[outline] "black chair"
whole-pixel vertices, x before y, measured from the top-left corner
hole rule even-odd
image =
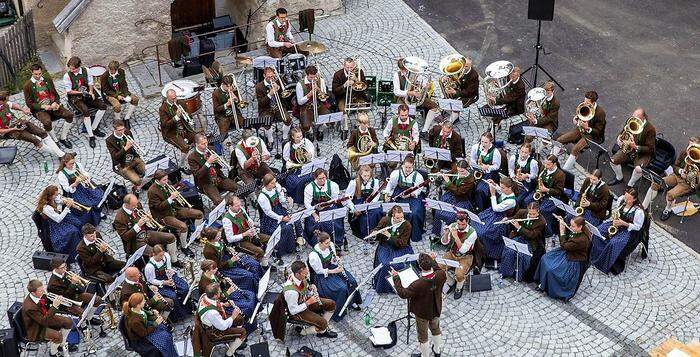
[[[134,352],[135,351],[130,342],[127,336],[126,331],[125,321],[123,316],[119,318],[118,327],[118,329],[122,338],[124,344],[124,348],[126,351],[130,351]]]
[[[45,342],[37,341],[29,341],[27,337],[23,319],[22,316],[22,308],[16,311],[12,317],[11,325],[14,330],[15,334],[15,339],[18,348],[20,352],[20,355],[24,355],[24,352],[37,351],[39,350],[39,347]]]
[[[656,141],[656,148],[654,157],[652,158],[647,167],[650,170],[654,172],[659,175],[663,176],[664,171],[667,167],[672,165],[675,161],[676,155],[676,151],[672,144],[667,141],[661,137],[657,136]]]
[[[104,296],[106,290],[105,288],[105,284],[101,280],[94,276],[87,274],[82,261],[79,255],[76,255],[76,261],[84,278],[89,280],[91,284],[92,283],[95,284],[96,290],[100,295]]]
[[[38,231],[38,235],[41,241],[44,251],[49,252],[54,252],[54,251],[50,237],[50,231],[49,226],[46,221],[39,212],[35,210],[32,214],[31,218],[33,222],[34,222],[36,226]]]

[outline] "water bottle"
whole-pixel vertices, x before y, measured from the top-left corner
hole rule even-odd
[[[504,283],[501,275],[499,275],[498,279],[497,284],[499,288],[503,288],[504,287]]]
[[[370,328],[368,327],[372,326],[372,316],[370,311],[368,311],[363,315],[363,319],[365,327]]]
[[[44,161],[44,166],[43,164],[44,172],[45,174],[49,172],[48,165],[48,161]]]

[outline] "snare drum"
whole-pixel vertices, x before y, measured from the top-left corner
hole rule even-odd
[[[284,58],[285,64],[285,69],[290,72],[304,71],[307,66],[306,56],[302,54],[289,54]]]
[[[252,62],[254,82],[258,83],[264,80],[264,67],[271,67],[276,69],[278,73],[284,72],[284,64],[279,59],[273,58],[269,56],[259,56],[254,58]]]
[[[107,72],[107,68],[101,65],[93,65],[88,68],[88,74],[92,76],[94,81],[94,85],[96,88],[100,88],[100,82],[99,78],[105,73]]]
[[[183,107],[188,114],[193,114],[199,111],[202,106],[201,97],[200,95],[202,86],[195,82],[190,80],[174,80],[174,81],[167,83],[161,91],[163,98],[166,98],[167,91],[171,89],[176,92],[177,99],[183,101]]]

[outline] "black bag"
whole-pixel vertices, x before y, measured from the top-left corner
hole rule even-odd
[[[337,154],[334,154],[330,165],[329,174],[329,179],[337,184],[338,184],[340,190],[345,190],[350,182],[350,175],[348,170],[344,166],[340,158]]]
[[[302,346],[298,351],[290,355],[293,357],[323,357],[323,354],[310,348],[306,346]]]
[[[508,142],[512,144],[519,145],[523,144],[524,141],[523,126],[525,126],[526,121],[513,125],[510,126],[509,131]]]
[[[16,357],[20,355],[14,335],[14,329],[2,329],[0,332],[0,356],[5,357]]]
[[[127,188],[123,185],[114,183],[112,190],[107,197],[105,204],[109,209],[114,210],[118,209],[122,206],[124,197],[128,194]],[[107,186],[105,185],[101,185],[100,189],[106,190]]]

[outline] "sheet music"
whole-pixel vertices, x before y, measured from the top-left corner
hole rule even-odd
[[[478,215],[465,208],[457,207],[459,206],[454,206],[455,210],[459,212],[465,213],[469,216],[470,220],[470,222],[475,222],[480,224],[483,225],[485,224],[480,218]]]
[[[336,209],[324,211],[319,212],[319,222],[324,222],[333,220],[343,218],[347,215],[347,210],[349,210],[345,207],[341,207]]]
[[[112,177],[110,181],[110,182],[106,188],[100,201],[97,207],[99,208],[103,205],[110,194],[116,181],[116,177]]]
[[[178,341],[175,342],[175,347],[177,352],[179,356],[184,357],[190,357],[194,356],[193,347],[191,341],[191,339],[187,338],[186,340]],[[187,350],[185,354],[185,344],[187,341]]]
[[[549,131],[546,129],[533,126],[524,126],[522,127],[523,131],[523,134],[526,135],[540,138],[551,139],[551,135]]]
[[[400,206],[403,210],[404,213],[411,213],[410,207],[411,206],[407,203],[389,202],[391,203],[383,203],[382,205],[382,209],[384,213],[388,212],[395,206]]]
[[[207,227],[209,227],[210,226],[224,214],[226,210],[226,196],[224,196],[223,199],[210,213],[207,220]]]
[[[461,111],[464,109],[463,104],[461,100],[455,99],[438,98],[438,104],[441,110],[452,111]]]
[[[381,326],[383,327],[374,327],[370,329],[371,335],[369,338],[374,345],[388,345],[392,343],[392,339],[389,331],[387,327]]]
[[[506,247],[516,251],[516,252],[524,254],[528,256],[532,256],[532,255],[529,250],[529,246],[527,244],[518,242],[512,239],[511,239],[504,236],[502,238]]]
[[[391,265],[396,264],[404,263],[408,262],[417,261],[420,254],[418,253],[411,253],[395,258],[390,262]]]
[[[132,254],[128,259],[125,265],[122,269],[120,273],[123,272],[129,267],[134,264],[134,262],[138,259],[140,259],[143,254],[144,251],[148,245],[143,245]]]
[[[145,172],[144,178],[145,177],[152,177],[156,170],[159,169],[167,170],[169,167],[169,161],[170,161],[169,157],[166,156],[162,158],[161,159],[151,163],[146,164],[144,172]]]
[[[390,150],[386,152],[386,161],[389,162],[403,162],[405,158],[409,155],[413,155],[413,151],[411,151]]]
[[[591,233],[594,235],[602,238],[605,239],[605,238],[598,229],[598,228],[589,222],[586,221],[586,225]]]
[[[425,158],[429,158],[434,159],[441,161],[452,161],[451,152],[450,150],[446,149],[431,147],[423,147],[423,154]]]
[[[191,235],[186,245],[185,244],[185,248],[188,248],[194,241],[200,237],[201,233],[205,227],[207,223],[203,222],[198,226],[196,226],[195,230]]]
[[[343,113],[341,112],[336,112],[327,114],[321,115],[319,115],[317,119],[315,124],[317,125],[335,123],[333,122],[338,122],[342,121],[343,117]]]
[[[360,157],[358,162],[360,166],[364,165],[379,164],[386,162],[386,154],[384,153],[378,153],[376,154],[371,154],[361,157]]]
[[[306,164],[301,167],[299,176],[303,176],[309,174],[318,168],[322,168],[325,166],[326,160],[325,158],[321,158],[319,159],[315,159],[309,163]]]
[[[264,257],[269,258],[271,255],[275,247],[279,241],[281,236],[281,225],[279,225],[271,235],[269,240],[266,245],[266,250],[264,256]]]
[[[556,207],[561,209],[565,211],[569,214],[573,216],[576,216],[576,212],[574,208],[560,200],[555,197],[549,197],[555,205]]]
[[[437,263],[445,265],[449,267],[458,268],[460,267],[460,265],[457,261],[443,258],[436,257],[435,260]]]
[[[419,279],[419,278],[414,269],[410,266],[398,272],[398,276],[399,276],[402,287],[407,288],[413,282]],[[392,288],[395,288],[393,279],[390,274],[387,278]]]

